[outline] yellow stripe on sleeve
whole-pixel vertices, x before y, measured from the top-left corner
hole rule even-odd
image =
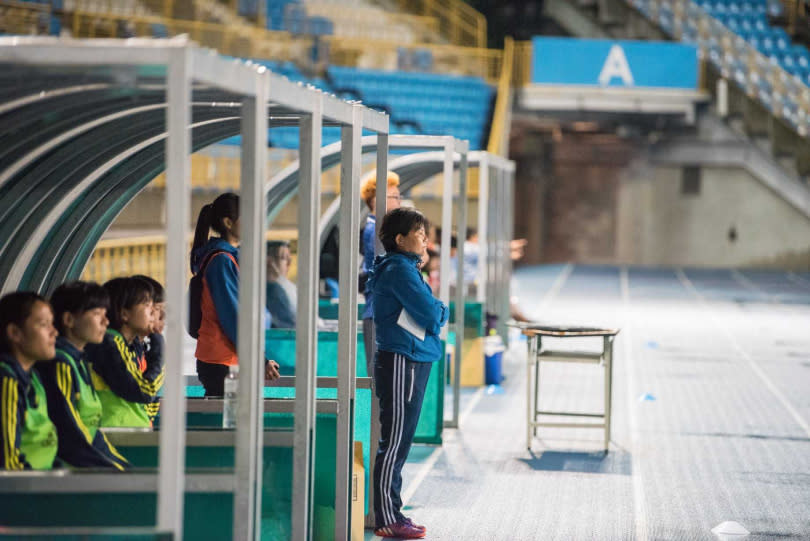
[[[128,460],[120,454],[117,450],[109,441],[106,436],[102,430],[101,434],[107,446],[112,454],[121,461],[128,464]],[[120,464],[116,463],[115,465],[118,469],[123,471],[125,468]]]
[[[74,421],[77,425],[88,443],[92,444],[92,440],[90,433],[73,404],[72,397],[72,367],[65,363],[57,362],[56,367],[57,375],[57,379],[61,392],[66,403],[70,414]]]
[[[19,452],[16,446],[17,412],[18,393],[17,382],[13,378],[4,377],[2,389],[2,409],[3,425],[5,428],[5,468],[9,470],[22,470],[23,466],[19,456]]]
[[[135,356],[121,337],[115,336],[115,343],[124,362],[127,370],[143,392],[155,396],[162,385],[164,374],[163,369],[160,374],[153,382],[144,378],[135,361]]]

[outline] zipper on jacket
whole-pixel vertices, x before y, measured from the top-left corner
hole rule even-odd
[[[412,398],[414,387],[414,376],[415,370],[414,366],[411,366],[411,377],[409,393],[408,395],[407,402],[410,403]]]

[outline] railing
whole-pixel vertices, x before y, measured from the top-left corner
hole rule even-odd
[[[143,274],[151,277],[165,285],[166,236],[161,235],[146,236],[103,240],[99,242],[81,275],[82,280],[103,283],[114,278]],[[289,274],[290,279],[294,280],[297,270],[297,230],[275,230],[266,233],[266,240],[285,240],[290,242],[292,255]],[[191,248],[191,236],[187,246]]]
[[[659,26],[662,18],[671,23],[671,36],[679,41],[687,31],[697,31],[697,40],[701,56],[717,66],[722,76],[737,83],[749,97],[762,103],[775,117],[784,121],[802,137],[807,137],[810,132],[810,88],[800,79],[787,72],[758,51],[737,34],[731,31],[697,5],[688,0],[624,0],[632,6],[638,8],[643,4],[647,17]]]
[[[514,43],[512,37],[506,37],[504,45],[503,59],[500,77],[498,85],[496,102],[491,126],[490,137],[487,150],[491,153],[507,157],[506,146],[509,134],[509,111],[511,104],[511,82],[513,75]]]
[[[512,85],[517,88],[527,85],[531,82],[532,41],[518,41],[514,43],[514,51],[513,72]]]
[[[191,39],[205,46],[214,48],[222,54],[250,58],[271,58],[275,60],[293,60],[305,56],[312,44],[310,39],[294,38],[287,32],[277,32],[251,27],[231,27],[219,24],[166,18],[154,16],[136,16],[74,11],[71,20],[71,30],[75,37],[125,37],[158,35],[163,32],[168,36],[188,34]]]
[[[26,35],[30,34],[47,33],[51,6],[47,4],[41,4],[28,2],[9,0],[0,0],[0,32],[5,33]],[[40,27],[45,23],[45,28]]]
[[[295,37],[287,32],[271,31],[255,27],[231,27],[214,23],[199,22],[151,16],[133,16],[75,11],[71,20],[71,30],[75,37],[117,37],[152,36],[162,31],[168,36],[185,34],[202,45],[213,48],[223,54],[239,57],[285,61],[294,61],[309,57],[314,41],[308,37]],[[434,66],[440,71],[465,75],[479,76],[494,84],[499,80],[503,53],[499,50],[482,48],[420,43],[405,45],[394,41],[326,36],[320,41],[328,47],[330,64],[354,66],[370,69],[397,69],[397,54],[400,49],[410,50],[425,49],[432,53]]]
[[[166,240],[165,236],[146,236],[135,238],[103,240],[99,243],[81,275],[82,280],[93,281],[102,283],[113,278],[141,274],[153,277],[161,283],[165,283],[165,270]]]
[[[191,155],[191,182],[193,190],[207,191],[219,193],[230,191],[238,191],[240,187],[241,163],[239,156],[221,156],[198,153]],[[339,168],[332,168],[322,173],[322,194],[339,194],[340,173]],[[277,159],[270,159],[267,164],[267,171],[273,172],[281,170],[292,162],[297,154],[293,151],[289,151],[287,156]],[[165,189],[165,173],[161,173],[147,187],[154,189]]]
[[[328,36],[322,40],[329,46],[330,64],[353,66],[369,69],[395,69],[397,65],[397,54],[399,50],[428,50],[432,53],[434,70],[439,72],[483,77],[490,84],[496,84],[500,78],[503,50],[448,45],[426,44],[411,44],[405,45],[393,41],[356,39]]]
[[[439,20],[434,17],[401,13],[391,13],[379,8],[361,7],[357,6],[349,7],[338,3],[318,2],[307,2],[305,6],[307,15],[326,17],[333,23],[334,30],[333,35],[342,37],[395,40],[403,43],[422,42],[433,42],[439,33]]]
[[[437,18],[439,22],[439,32],[453,44],[469,47],[485,48],[487,44],[487,24],[484,16],[466,3],[461,0],[398,0],[398,4],[401,10]]]

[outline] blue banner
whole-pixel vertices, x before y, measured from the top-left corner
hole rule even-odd
[[[696,89],[698,84],[698,51],[696,46],[681,43],[595,40],[583,39],[534,37],[533,42],[532,75],[531,82],[537,84],[578,85],[609,87]]]

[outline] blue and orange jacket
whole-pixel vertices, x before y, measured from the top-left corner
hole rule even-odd
[[[79,413],[81,393],[83,387],[91,393],[96,394],[92,386],[91,372],[83,351],[78,349],[61,335],[57,340],[57,355],[53,361],[45,363],[36,363],[35,368],[46,391],[49,415],[56,426],[58,435],[58,449],[57,456],[66,463],[75,467],[95,467],[123,470],[130,466],[128,462],[115,448],[97,426],[86,426]],[[70,363],[65,354],[70,355],[75,363],[75,367]]]
[[[85,349],[87,358],[92,369],[93,385],[98,392],[104,406],[102,426],[150,426],[159,409],[158,393],[162,387],[164,379],[164,368],[160,357],[146,357],[143,342],[136,338],[129,344],[117,330],[108,329],[102,344],[88,344]],[[121,411],[110,411],[111,406]]]
[[[209,254],[218,251],[223,252],[210,259],[205,270],[201,303],[202,317],[195,354],[197,359],[204,362],[231,366],[239,363],[236,350],[237,338],[238,299],[239,281],[239,249],[220,238],[213,238],[192,254],[192,270],[195,274],[199,272],[201,264]]]
[[[441,341],[439,337],[440,329],[448,321],[449,309],[445,304],[433,296],[431,288],[424,280],[419,269],[420,258],[417,254],[404,252],[392,252],[377,257],[368,279],[368,287],[373,293],[375,301],[374,318],[376,333],[376,344],[379,350],[401,354],[414,361],[427,362],[435,362],[443,357]],[[426,333],[423,341],[400,326],[398,321],[403,309]]]

